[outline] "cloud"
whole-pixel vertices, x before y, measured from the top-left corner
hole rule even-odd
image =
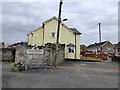
[[[43,3],[28,3],[30,2],[25,3],[17,2],[18,3],[14,2],[5,2],[3,3],[2,4],[2,31],[3,41],[5,41],[7,43],[13,43],[19,41],[26,41],[27,39],[26,35],[31,31],[39,27],[40,27],[42,22],[49,17],[51,17],[54,15],[50,12],[52,11],[47,7],[45,10],[44,5],[41,4]]]
[[[68,26],[71,27],[75,27],[82,33],[81,38],[81,45],[82,43],[87,45],[91,43],[97,42],[99,41],[98,36],[98,23],[101,22],[102,26],[102,39],[105,40],[109,40],[115,43],[117,42],[118,34],[118,10],[118,0],[79,0],[64,0],[64,2],[62,8],[62,19],[67,18],[68,20],[67,22],[63,22]],[[32,2],[28,0],[27,2],[20,2],[22,1],[14,2],[10,2],[6,1],[2,2],[2,29],[3,41],[5,41],[7,43],[12,43],[20,41],[27,41],[27,34],[33,30],[41,26],[42,22],[54,16],[57,16],[59,3],[58,1],[46,2],[41,0],[41,2]]]

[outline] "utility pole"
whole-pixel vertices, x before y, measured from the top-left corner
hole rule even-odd
[[[99,36],[100,48],[100,55],[101,53],[101,23],[99,23]]]
[[[56,43],[59,44],[59,33],[60,29],[61,17],[61,12],[62,4],[63,4],[62,0],[60,0],[59,9],[58,19],[58,23],[57,34],[57,39]]]
[[[62,0],[60,0],[59,9],[58,18],[58,22],[57,33],[56,46],[56,51],[54,63],[54,67],[56,67],[56,64],[58,51],[59,37],[60,28],[61,18],[61,12],[62,4],[63,4]]]

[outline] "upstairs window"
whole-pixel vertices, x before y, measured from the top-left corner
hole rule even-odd
[[[55,33],[53,31],[51,34],[52,39],[53,38],[55,38]]]

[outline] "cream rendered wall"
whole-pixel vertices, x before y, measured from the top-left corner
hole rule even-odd
[[[67,45],[70,43],[71,43],[75,45],[75,38],[74,34],[62,25],[60,27],[60,35],[59,42],[63,44],[66,44],[65,49],[65,58],[75,59],[75,53],[68,53],[68,49]]]
[[[77,34],[76,37],[76,59],[80,59],[80,35]]]
[[[66,45],[70,43],[75,44],[75,38],[74,34],[62,25],[60,27],[60,35],[59,42],[64,44],[65,42]]]
[[[75,34],[74,36],[73,32],[69,31],[67,28],[62,25],[60,25],[59,41],[59,43],[64,44],[66,45],[65,48],[65,58],[75,59],[75,53],[68,53],[68,47],[66,46],[70,43],[71,43],[75,45]],[[54,38],[51,36],[51,33],[54,32],[56,36],[57,34],[57,31],[58,21],[54,19],[54,20],[51,21],[45,24],[44,31],[45,29],[44,34],[44,44],[49,43],[56,43],[56,38],[57,36]],[[76,36],[77,44],[76,51],[77,49],[76,53],[77,51],[76,55],[76,59],[80,59],[80,35],[78,35]]]
[[[56,39],[57,29],[57,19],[56,21],[55,19],[45,24],[44,31],[44,44],[49,43],[56,43]],[[52,36],[52,32],[55,33],[55,38],[53,37]]]
[[[32,46],[36,44],[38,46],[45,45],[47,43],[56,43],[56,38],[58,36],[56,36],[57,32],[58,21],[54,19],[49,22],[45,23],[44,28],[42,28],[38,30],[33,33],[33,39],[31,34],[30,36],[29,34],[29,39],[28,43],[29,45],[31,44]],[[75,45],[75,34],[72,33],[74,32],[69,31],[67,28],[62,25],[60,25],[59,41],[59,43],[64,44],[66,45],[65,48],[65,58],[75,59],[75,53],[68,53],[68,47],[66,46],[70,43],[71,43]],[[76,51],[77,49],[76,53],[77,51],[76,59],[80,59],[80,35],[77,35],[76,38],[77,44]],[[56,37],[55,36],[55,38],[53,38],[51,33],[54,32]],[[44,31],[44,41],[43,38],[43,29]]]
[[[29,34],[28,37],[28,45],[31,45],[32,43],[32,34]]]
[[[34,46],[34,45],[39,46],[43,45],[43,28],[40,28],[40,29],[34,32],[33,31],[33,36],[31,45]]]

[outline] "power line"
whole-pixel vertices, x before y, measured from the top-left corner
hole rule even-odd
[[[83,30],[86,30],[94,28],[98,26],[98,24],[96,24],[94,25],[89,27]]]
[[[116,15],[112,15],[104,14],[92,13],[88,13],[80,12],[68,11],[62,11],[62,12],[66,13],[70,13],[81,14],[85,14],[94,15],[98,15],[111,16],[118,16]]]

